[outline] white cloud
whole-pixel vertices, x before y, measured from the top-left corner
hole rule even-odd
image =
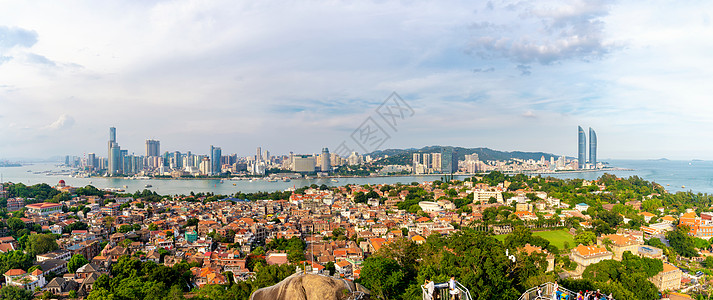
[[[539,63],[545,65],[573,59],[582,60],[599,59],[616,47],[614,42],[606,40],[603,31],[606,24],[601,20],[609,14],[610,5],[605,1],[577,1],[561,3],[557,1],[525,2],[504,3],[496,8],[506,15],[497,23],[482,23],[476,26],[472,26],[474,36],[471,51],[482,57],[489,58],[495,58],[502,57],[519,64]],[[520,26],[508,25],[514,23]],[[489,10],[486,14],[493,14]]]
[[[713,38],[705,13],[711,5],[656,3],[614,3],[595,1],[408,2],[390,1],[358,2],[297,2],[271,1],[250,2],[185,0],[165,2],[127,2],[123,1],[62,3],[47,1],[37,5],[10,2],[0,13],[0,32],[11,32],[13,42],[0,47],[0,141],[0,153],[5,156],[69,154],[94,151],[100,153],[105,148],[107,126],[117,126],[120,146],[139,153],[145,138],[159,138],[164,149],[204,153],[209,144],[221,145],[225,152],[251,153],[258,144],[276,153],[317,151],[322,147],[334,147],[394,90],[406,98],[418,113],[389,142],[395,147],[453,143],[509,149],[538,150],[572,155],[576,150],[570,128],[579,124],[595,127],[601,139],[600,157],[638,151],[643,156],[659,157],[659,132],[668,130],[677,144],[713,150],[713,142],[702,142],[692,134],[681,136],[673,132],[703,132],[713,130],[708,117],[713,109],[706,101],[711,92]],[[60,137],[48,134],[49,129],[72,129]],[[634,131],[642,137],[635,144],[627,134]],[[674,148],[660,151],[678,153]]]
[[[56,121],[46,127],[49,129],[54,130],[60,130],[67,129],[71,128],[74,124],[75,122],[74,118],[66,114],[63,114],[59,116],[59,117]]]
[[[535,118],[537,117],[534,113],[533,111],[529,110],[525,112],[520,116],[527,118]]]

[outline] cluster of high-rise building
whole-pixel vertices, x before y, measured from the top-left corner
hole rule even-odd
[[[459,165],[458,154],[453,147],[442,147],[439,152],[425,153],[413,153],[412,168],[414,174],[423,174],[438,173],[451,174],[457,172],[459,169]],[[475,154],[475,159],[477,162],[477,154]]]
[[[145,155],[129,154],[128,150],[122,150],[117,141],[116,128],[111,127],[109,131],[109,138],[106,158],[98,156],[94,153],[88,153],[83,158],[67,156],[65,160],[66,165],[82,168],[88,174],[98,174],[111,176],[120,175],[137,175],[144,176],[157,175],[178,177],[183,176],[214,176],[227,173],[238,174],[264,175],[268,169],[274,168],[290,170],[303,173],[322,172],[332,172],[334,167],[347,164],[358,165],[365,161],[371,161],[370,157],[365,158],[354,151],[348,157],[344,157],[330,153],[328,148],[323,148],[320,154],[291,154],[287,156],[272,156],[269,151],[257,147],[256,156],[240,157],[236,154],[224,155],[221,147],[210,145],[208,155],[194,154],[190,152],[182,153],[178,151],[161,153],[160,141],[148,138],[145,142]]]
[[[269,169],[280,169],[303,173],[328,173],[343,165],[358,165],[372,161],[371,157],[352,152],[346,158],[330,152],[328,148],[323,148],[320,154],[296,154],[291,151],[289,155],[275,156],[258,146],[255,156],[240,157],[236,154],[223,155],[222,148],[210,145],[208,155],[165,151],[161,153],[160,141],[153,139],[145,140],[145,155],[137,155],[121,148],[117,141],[116,128],[110,126],[107,157],[99,157],[94,153],[89,153],[82,158],[66,156],[65,165],[83,168],[86,173],[113,176],[117,175],[162,176],[180,177],[185,176],[215,176],[228,173],[235,174],[265,175]],[[442,147],[435,151],[426,153],[420,152],[413,153],[412,164],[393,171],[398,173],[404,171],[416,174],[451,174],[461,171],[472,173],[496,170],[508,172],[549,172],[562,170],[591,169],[599,168],[597,160],[597,136],[593,129],[589,127],[589,144],[584,130],[578,126],[578,155],[576,161],[571,161],[563,156],[556,160],[551,156],[547,162],[544,157],[539,160],[514,160],[515,164],[507,161],[481,161],[476,153],[463,155],[464,160],[458,161],[459,154],[454,147]]]
[[[330,153],[328,148],[323,148],[320,154],[298,154],[290,153],[286,160],[284,160],[282,167],[283,169],[290,170],[297,172],[332,172],[335,167],[345,165],[358,165],[372,160],[370,157],[365,158],[356,152],[352,152],[348,157],[342,157],[334,153]]]
[[[581,126],[578,126],[578,169],[590,169],[597,168],[597,138],[596,133],[590,126],[589,131],[589,158],[587,161],[587,141],[585,132]]]

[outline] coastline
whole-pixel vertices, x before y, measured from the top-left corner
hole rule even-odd
[[[142,178],[126,177],[102,176],[98,176],[74,177],[75,178],[94,178],[128,180],[161,180],[165,181],[180,180],[222,180],[237,181],[254,180],[267,181],[268,176],[259,177],[255,176],[249,177],[240,176],[232,177],[155,177],[151,176]],[[452,175],[461,177],[464,176],[470,177],[475,176],[481,176],[488,173],[464,173],[446,174],[433,173],[429,174],[405,174],[391,175],[343,176],[336,175],[316,177],[289,178],[292,180],[300,179],[304,180],[321,179],[347,179],[358,178],[362,179],[369,178],[388,178],[411,177],[417,176],[420,177],[441,177],[447,175]],[[541,171],[523,171],[519,172],[501,171],[503,174],[512,175],[518,174],[533,175],[547,175],[570,174],[617,171],[637,171],[632,168],[625,168],[613,167],[611,168],[576,170],[558,170],[545,172]]]
[[[174,194],[186,194],[192,192],[210,192],[228,194],[237,192],[280,191],[294,187],[314,184],[332,186],[395,183],[418,182],[439,180],[445,174],[405,174],[393,175],[316,177],[270,181],[266,180],[262,177],[252,177],[245,177],[241,180],[231,180],[227,178],[148,178],[126,179],[122,177],[104,177],[100,176],[86,177],[71,177],[67,174],[36,174],[27,170],[37,171],[46,170],[53,171],[66,170],[67,168],[58,166],[54,163],[31,163],[18,168],[0,168],[0,176],[5,181],[29,185],[41,183],[53,185],[62,179],[72,186],[81,186],[92,185],[98,188],[124,188],[131,191],[142,191],[147,184],[154,185],[150,189],[158,192]],[[594,181],[604,173],[610,173],[619,177],[637,176],[664,186],[670,193],[692,191],[713,194],[713,161],[692,162],[686,161],[619,160],[610,162],[615,167],[592,170],[575,170],[539,172],[533,171],[523,173],[529,176],[537,176],[561,178],[575,178]],[[455,175],[455,179],[459,180],[480,174],[460,173]]]

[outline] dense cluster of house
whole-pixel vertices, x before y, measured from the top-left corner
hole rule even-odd
[[[482,220],[485,209],[507,205],[516,207],[515,216],[526,221],[575,217],[583,218],[582,227],[591,227],[584,203],[571,207],[544,192],[517,190],[506,200],[502,196],[507,187],[502,184],[495,187],[466,181],[455,197],[472,199],[470,212],[457,212],[452,201],[439,199],[447,193],[428,182],[418,185],[426,191],[434,194],[435,201],[424,201],[418,204],[425,213],[414,214],[397,208],[397,204],[408,197],[409,191],[390,192],[381,185],[369,186],[342,186],[330,190],[308,189],[302,194],[292,194],[289,199],[249,201],[231,198],[203,203],[204,198],[187,200],[181,196],[155,203],[109,194],[102,197],[83,196],[59,203],[40,203],[24,205],[27,210],[22,222],[41,225],[44,230],[61,235],[57,242],[61,249],[37,256],[37,268],[32,271],[13,269],[5,273],[5,284],[21,286],[29,290],[40,288],[62,296],[74,289],[80,296],[89,293],[95,280],[102,274],[109,274],[110,267],[122,256],[130,255],[170,266],[185,260],[200,265],[192,269],[194,284],[197,288],[207,284],[223,284],[229,281],[225,274],[232,274],[234,280],[244,280],[254,275],[246,264],[246,255],[257,247],[279,238],[299,238],[307,242],[304,259],[298,263],[304,272],[326,273],[328,264],[333,264],[337,276],[349,279],[359,278],[362,260],[397,239],[405,238],[422,244],[431,233],[446,235],[455,231],[454,225],[466,225]],[[644,226],[641,231],[621,231],[616,234],[599,237],[596,246],[577,245],[571,250],[570,259],[578,264],[573,276],[580,276],[587,266],[608,259],[621,259],[625,250],[640,256],[665,260],[661,249],[644,245],[644,238],[658,237],[665,232],[674,229],[676,220],[691,226],[693,235],[705,237],[709,225],[713,227],[712,215],[690,212],[681,216],[664,216],[655,223]],[[666,262],[663,272],[650,279],[660,290],[678,290],[684,280],[680,269]],[[271,265],[289,263],[288,253],[274,250],[264,253],[264,260]],[[91,262],[69,275],[66,263],[74,254],[81,254]],[[528,244],[520,250],[529,253],[538,252],[546,254],[549,271],[554,270],[555,256],[544,249]],[[16,241],[11,237],[0,237],[0,252],[17,249]],[[355,203],[354,199],[359,192],[366,194],[374,191],[381,199],[369,199],[364,203]],[[493,225],[488,228],[497,234],[508,233],[513,229],[506,225]],[[89,225],[87,230],[65,230],[75,222],[83,222]],[[232,237],[233,244],[215,241],[216,235]],[[8,208],[15,210],[22,199],[8,199]],[[641,202],[632,201],[626,204],[640,210]],[[75,213],[70,209],[80,205],[89,208]],[[642,215],[648,223],[654,215],[642,211]],[[527,194],[536,194],[537,200],[528,199]],[[56,188],[67,189],[61,182]],[[602,193],[605,186],[597,186]],[[356,239],[339,238],[343,235]]]

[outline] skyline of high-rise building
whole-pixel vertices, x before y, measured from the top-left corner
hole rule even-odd
[[[585,167],[586,163],[586,135],[582,127],[578,125],[578,167],[579,169],[583,169]]]
[[[596,168],[597,162],[597,138],[596,133],[590,126],[589,131],[589,163],[595,168]]]

